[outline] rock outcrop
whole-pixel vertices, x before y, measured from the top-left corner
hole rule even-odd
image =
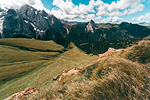
[[[109,48],[107,52],[106,50],[106,52],[102,54],[98,54],[98,60],[100,60],[104,57],[106,57],[112,54],[112,53],[116,53],[116,54],[121,52],[123,49],[119,49]]]
[[[39,91],[37,88],[33,87],[27,87],[29,88],[25,88],[24,90],[14,94],[10,96],[3,100],[23,100],[29,98],[29,96],[33,95],[38,93]]]
[[[78,74],[79,73],[82,68],[83,70],[83,67],[77,67],[79,68],[74,68],[68,71],[65,70],[61,73],[63,74],[60,74],[53,78],[53,80],[57,80],[58,78],[58,81],[61,81],[63,77],[74,75]]]
[[[18,15],[14,9],[9,9],[7,12],[7,13],[4,18],[3,25],[3,29],[2,36],[3,38],[7,38],[16,37],[14,36],[19,34],[24,35],[30,38],[34,37],[34,33],[35,33],[33,26],[29,23],[26,23],[23,18]]]
[[[62,22],[61,24],[60,20],[55,17],[55,16],[47,14],[44,10],[38,10],[26,4],[19,9],[20,10],[9,9],[4,17],[3,23],[0,18],[1,27],[0,25],[2,31],[1,33],[3,38],[23,37],[27,37],[32,38],[43,40],[53,40],[57,42],[58,41],[63,39],[67,32],[66,28],[64,28]]]
[[[85,29],[86,32],[90,32],[94,33],[96,31],[94,30],[98,28],[98,27],[92,19],[88,24]]]

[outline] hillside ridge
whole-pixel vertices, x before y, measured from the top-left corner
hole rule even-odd
[[[120,64],[129,62],[131,64],[131,69],[129,70],[127,68],[127,71],[130,71],[137,67],[137,70],[139,70],[138,68],[142,69],[141,71],[149,70],[148,66],[146,69],[147,64],[150,64],[150,59],[148,58],[146,58],[146,64],[145,62],[141,62],[140,59],[144,59],[142,58],[136,59],[137,63],[131,61],[134,61],[134,58],[129,60],[125,60],[125,59],[129,59],[128,56],[123,56],[126,55],[127,55],[128,50],[130,49],[130,53],[134,52],[134,49],[132,49],[137,47],[135,46],[139,46],[139,50],[141,50],[140,47],[142,47],[144,49],[143,47],[150,48],[150,41],[148,40],[142,40],[136,45],[131,46],[133,47],[129,47],[125,49],[119,49],[109,48],[105,53],[97,55],[97,60],[92,61],[92,62],[82,66],[77,66],[70,69],[70,68],[66,70],[63,70],[61,74],[57,74],[57,76],[53,76],[53,81],[57,80],[55,84],[53,84],[53,88],[55,89],[56,88],[62,84],[66,84],[64,83],[70,84],[67,82],[71,81],[69,79],[73,80],[82,77],[79,75],[81,75],[87,71],[92,71],[89,74],[88,78],[93,82],[98,81],[99,79],[97,75],[97,73],[101,73],[102,69],[100,68],[104,68],[103,66],[106,66],[105,63],[106,62],[111,64],[110,60],[111,58],[112,62],[116,61],[115,59],[121,59],[119,60],[124,61],[126,62],[121,62]],[[73,44],[72,43],[70,47],[73,49],[73,50],[78,48]],[[143,87],[148,88],[143,85],[145,84],[139,86],[143,89],[145,88]],[[120,68],[123,68],[127,66],[120,65],[123,66],[117,69],[118,70],[120,71]],[[99,68],[97,64],[102,65],[100,64],[104,64],[104,65],[100,67]],[[145,57],[145,55],[138,55],[141,57]],[[140,95],[139,98],[145,98]],[[133,74],[135,75],[133,71],[131,74]],[[104,73],[108,74],[107,71]],[[149,54],[146,56],[149,57]],[[103,73],[101,77],[104,75]],[[110,69],[111,70],[110,68],[108,71],[108,73]],[[145,76],[147,73],[146,71]],[[150,49],[147,50],[149,50],[148,53],[150,50]],[[117,70],[115,69],[114,69],[112,70]],[[9,98],[13,96],[8,97]],[[51,96],[49,99],[51,98],[52,100]],[[117,67],[119,64],[119,62],[118,64]],[[146,65],[141,65],[144,64]],[[113,66],[115,67],[114,64]],[[104,78],[107,76],[103,77]],[[146,50],[145,52],[147,52]],[[133,69],[132,68],[133,67],[134,67]],[[114,72],[113,74],[115,74]],[[117,77],[119,77],[118,75]],[[76,91],[75,89],[74,91]],[[124,93],[123,95],[125,95]],[[14,96],[13,98],[15,98]],[[135,53],[136,55],[136,52]],[[38,93],[37,94],[38,96]]]

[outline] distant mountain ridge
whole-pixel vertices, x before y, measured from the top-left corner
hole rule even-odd
[[[68,45],[68,43],[73,42],[77,45],[83,44],[85,43],[89,43],[101,40],[108,39],[108,40],[115,39],[125,39],[136,38],[144,36],[144,37],[150,35],[150,29],[148,27],[137,25],[139,24],[135,24],[124,22],[123,22],[120,24],[111,24],[109,23],[105,24],[99,23],[101,24],[95,24],[95,22],[91,20],[90,22],[83,24],[72,25],[70,29],[69,30],[69,34],[66,35],[65,40],[65,45]]]
[[[73,21],[75,22],[70,22],[58,19],[53,15],[51,15],[47,13],[43,10],[38,10],[29,5],[25,4],[23,5],[22,5],[20,9],[15,10],[11,8],[10,9],[8,8],[4,9],[0,8],[0,38],[34,38],[40,40],[53,40],[57,43],[60,44],[67,45],[71,42],[73,42],[77,45],[85,43],[95,42],[96,41],[106,39],[125,39],[141,37],[150,35],[150,28],[136,24],[129,23],[125,22],[123,22],[120,24],[113,24],[109,23],[105,24],[99,23],[101,24],[96,24],[92,19],[91,21],[86,23],[84,22],[79,22]]]
[[[150,22],[146,23],[148,22],[143,22],[139,23],[139,25],[146,26],[150,26]]]

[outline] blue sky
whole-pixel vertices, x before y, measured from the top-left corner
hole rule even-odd
[[[94,22],[101,23],[119,23],[124,21],[134,23],[146,22],[150,22],[150,0],[4,0],[0,2],[0,7],[3,7],[3,5],[7,5],[12,7],[16,9],[20,9],[18,8],[23,4],[28,4],[38,9],[43,9],[47,12],[54,15],[58,18],[70,21],[88,21],[92,19],[96,21]]]

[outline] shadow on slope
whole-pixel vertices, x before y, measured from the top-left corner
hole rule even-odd
[[[150,41],[148,40],[144,40],[142,41],[141,41],[137,44],[139,45],[133,45],[133,46],[128,48],[123,52],[122,52],[121,56],[125,58],[129,59],[135,62],[144,63],[142,64],[149,63],[150,63]]]

